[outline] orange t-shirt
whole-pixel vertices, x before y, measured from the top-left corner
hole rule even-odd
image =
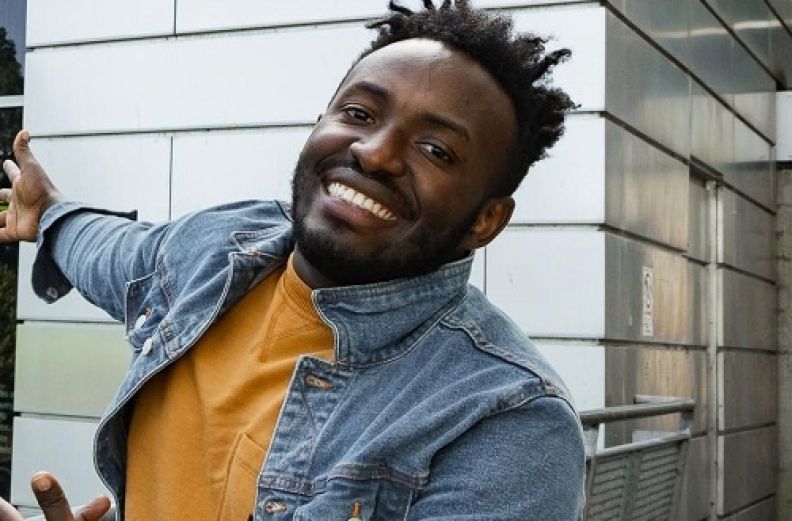
[[[148,521],[153,519],[226,520],[246,520],[254,508],[257,478],[264,460],[296,362],[301,355],[333,359],[333,334],[318,316],[311,301],[311,289],[297,276],[290,258],[287,266],[267,277],[219,319],[184,357],[145,384],[135,402],[128,443],[127,476],[125,514],[128,521]]]

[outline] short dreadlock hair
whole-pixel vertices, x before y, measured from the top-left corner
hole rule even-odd
[[[431,0],[423,0],[424,10],[415,12],[390,0],[389,9],[393,12],[387,17],[368,23],[366,27],[378,30],[378,35],[358,58],[355,64],[370,54],[390,44],[407,39],[422,38],[438,41],[473,58],[492,76],[508,95],[514,107],[517,121],[517,142],[510,152],[506,167],[497,186],[492,187],[490,196],[494,197],[511,195],[517,188],[532,164],[544,157],[546,151],[563,135],[565,114],[575,106],[566,93],[549,84],[549,74],[554,66],[568,58],[571,53],[567,48],[546,53],[544,45],[546,40],[533,34],[514,35],[512,18],[472,8],[467,0],[445,0],[438,9]]]

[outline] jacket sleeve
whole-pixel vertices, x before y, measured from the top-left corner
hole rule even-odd
[[[41,219],[37,239],[38,251],[33,265],[32,284],[36,295],[50,303],[64,296],[74,287],[90,302],[100,307],[117,320],[123,321],[125,293],[127,283],[154,271],[158,250],[168,230],[169,223],[158,225],[136,222],[134,213],[124,214],[86,207],[76,203],[58,203],[47,210]]]
[[[434,459],[429,483],[419,494],[406,519],[413,521],[579,521],[584,497],[585,454],[580,423],[570,406],[560,398],[542,397],[505,412],[485,419],[437,454]]]

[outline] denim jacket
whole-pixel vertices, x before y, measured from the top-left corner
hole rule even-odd
[[[470,257],[423,276],[366,285],[313,290],[314,308],[334,333],[334,361],[302,356],[296,365],[269,450],[258,478],[256,502],[250,507],[255,520],[294,521],[510,520],[573,521],[579,518],[583,499],[584,453],[580,423],[561,380],[516,325],[467,282],[472,262]],[[155,225],[73,203],[58,203],[43,214],[32,283],[38,296],[53,302],[75,287],[89,300],[123,323],[134,355],[128,373],[102,418],[95,439],[95,467],[115,497],[121,519],[124,501],[127,432],[134,395],[150,378],[184,354],[225,310],[285,261],[293,247],[289,209],[277,202],[245,201],[197,212],[174,221]]]

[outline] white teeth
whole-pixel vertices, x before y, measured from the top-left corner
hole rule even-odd
[[[380,218],[386,220],[395,220],[395,215],[390,210],[380,203],[361,193],[347,186],[337,182],[332,182],[327,187],[327,191],[331,196],[338,197],[356,206],[366,210]]]

